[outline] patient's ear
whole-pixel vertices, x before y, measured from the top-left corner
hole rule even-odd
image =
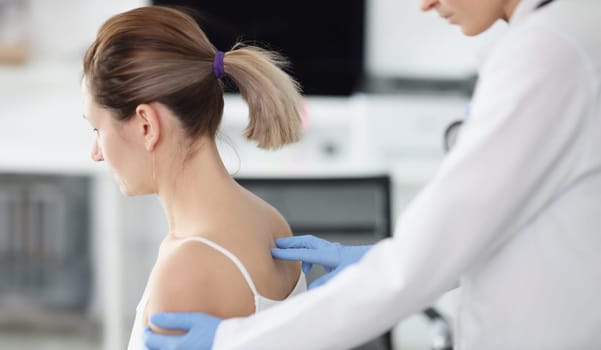
[[[161,127],[159,111],[152,104],[141,104],[137,106],[135,116],[137,123],[136,127],[144,141],[144,146],[147,151],[153,151],[158,143],[160,138]]]

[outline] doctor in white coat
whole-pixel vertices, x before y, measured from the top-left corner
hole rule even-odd
[[[426,307],[451,288],[463,287],[455,348],[461,350],[504,349],[601,349],[601,152],[601,4],[599,0],[421,0],[423,10],[434,10],[468,35],[477,35],[491,26],[498,18],[509,21],[509,30],[481,67],[469,117],[453,150],[448,154],[437,174],[399,218],[394,236],[368,249],[340,246],[308,237],[276,242],[282,249],[273,250],[276,257],[303,260],[306,269],[310,263],[323,263],[332,269],[325,284],[276,307],[246,318],[220,320],[206,314],[156,314],[150,319],[161,327],[185,330],[185,335],[169,336],[146,332],[144,341],[149,349],[328,349],[349,349],[385,332],[402,319]]]

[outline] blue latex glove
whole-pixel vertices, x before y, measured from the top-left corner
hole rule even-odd
[[[314,281],[308,288],[311,289],[319,286],[325,283],[349,265],[358,262],[373,245],[351,246],[345,246],[339,243],[335,243],[310,235],[304,236],[296,236],[278,239],[275,242],[277,248],[272,248],[272,256],[278,259],[285,260],[302,261],[302,270],[307,274],[312,268],[313,264],[317,264],[323,266],[327,273]]]
[[[212,348],[216,330],[222,320],[221,319],[207,314],[199,313],[159,313],[151,316],[150,322],[157,327],[168,330],[178,330],[187,332],[186,334],[178,335],[166,335],[153,333],[149,326],[146,328],[144,334],[144,343],[147,349],[152,350],[208,350]]]

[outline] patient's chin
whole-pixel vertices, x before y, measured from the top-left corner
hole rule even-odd
[[[141,196],[150,194],[154,193],[153,191],[140,187],[135,187],[130,184],[125,183],[121,182],[119,186],[120,186],[120,192],[124,195],[129,197],[134,196]]]
[[[124,195],[127,196],[137,196],[141,194],[141,193],[134,188],[136,187],[132,187],[131,184],[128,184],[123,181],[119,181],[120,192]]]
[[[130,187],[125,186],[121,185],[120,188],[121,193],[125,196],[131,197],[134,196],[139,196],[147,194],[141,191],[133,189]]]
[[[146,195],[154,193],[148,184],[144,184],[139,182],[127,181],[121,176],[116,175],[115,173],[114,178],[118,185],[121,193],[125,196],[137,196]]]
[[[127,196],[131,196],[135,195],[129,190],[129,188],[122,184],[120,184],[120,191],[123,195]]]

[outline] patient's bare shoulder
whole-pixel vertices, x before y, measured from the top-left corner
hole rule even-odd
[[[223,318],[251,315],[255,310],[253,294],[241,273],[232,261],[222,253],[203,243],[192,241],[183,244],[173,249],[159,258],[151,274],[149,294],[149,301],[146,308],[146,315],[162,312],[204,312]]]

